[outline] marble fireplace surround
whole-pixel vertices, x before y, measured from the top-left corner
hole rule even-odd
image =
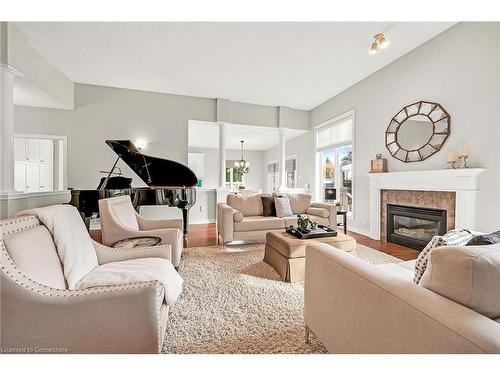
[[[449,216],[454,211],[454,227],[475,229],[478,186],[476,177],[485,170],[481,168],[469,168],[465,169],[454,169],[376,173],[369,174],[370,184],[370,238],[381,240],[381,231],[386,229],[382,227],[383,204],[391,203],[404,205],[446,209]],[[454,210],[449,207],[449,202],[445,205],[443,200],[449,201],[454,195]],[[388,200],[394,198],[401,202],[382,202],[384,194]],[[423,201],[416,204],[420,196]],[[439,207],[440,200],[445,206]],[[448,225],[449,229],[454,228]],[[388,192],[383,194],[384,190]]]
[[[381,190],[381,212],[380,239],[387,242],[387,204],[394,204],[398,205],[422,208],[439,209],[446,210],[447,216],[447,230],[455,228],[455,192],[431,191],[401,190]]]

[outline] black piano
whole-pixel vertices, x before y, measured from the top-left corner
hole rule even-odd
[[[133,206],[138,211],[141,206],[150,205],[161,205],[178,207],[182,212],[184,238],[186,242],[188,230],[188,217],[189,209],[196,203],[196,192],[197,178],[193,171],[181,163],[143,154],[130,140],[107,140],[106,144],[119,156],[106,177],[102,179],[97,189],[93,190],[85,190],[71,189],[71,199],[70,203],[78,209],[88,228],[91,216],[99,212],[97,200],[126,194],[130,196]],[[146,183],[147,187],[131,187],[132,179],[120,176],[112,176],[120,158]]]

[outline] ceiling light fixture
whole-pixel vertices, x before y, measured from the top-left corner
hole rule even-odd
[[[132,143],[134,143],[134,144],[139,150],[144,149],[147,145],[147,141],[146,141],[143,139],[138,139]]]
[[[239,161],[235,161],[234,166],[236,168],[243,174],[245,174],[249,172],[249,169],[250,163],[244,159],[243,149],[244,143],[243,139],[242,141],[241,139],[241,158]]]
[[[379,50],[384,48],[388,46],[389,43],[383,33],[379,33],[374,36],[374,40],[369,51],[370,54],[376,54]]]

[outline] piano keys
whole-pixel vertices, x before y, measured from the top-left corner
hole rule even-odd
[[[99,212],[97,200],[120,195],[130,195],[133,206],[139,212],[140,206],[151,205],[160,205],[179,208],[182,212],[184,239],[186,243],[189,225],[189,209],[196,203],[196,190],[197,178],[192,170],[180,163],[166,159],[158,158],[143,154],[128,140],[107,140],[106,143],[119,157],[106,178],[99,183],[98,189],[90,190],[71,189],[71,203],[78,209],[88,228],[91,216]],[[130,179],[122,177],[110,177],[119,159],[123,160],[144,182],[148,187],[130,187]]]

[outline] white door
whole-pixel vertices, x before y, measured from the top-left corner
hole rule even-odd
[[[27,159],[26,146],[26,139],[22,138],[14,138],[14,154],[15,160],[24,161]]]
[[[27,141],[28,147],[28,159],[29,161],[38,162],[40,161],[40,140],[36,139],[28,139],[28,143]]]
[[[40,188],[40,168],[38,164],[27,163],[26,184],[26,192],[38,192]]]
[[[14,179],[15,183],[14,185],[15,191],[22,192],[26,191],[26,172],[27,174],[26,167],[27,166],[26,162],[20,161],[16,161],[15,164],[14,175]]]
[[[39,152],[40,162],[43,163],[52,164],[53,162],[53,141],[48,139],[41,139],[43,140],[39,140]]]
[[[40,180],[39,187],[39,191],[52,191],[53,185],[53,180],[52,165],[44,164],[40,164],[39,168]]]

